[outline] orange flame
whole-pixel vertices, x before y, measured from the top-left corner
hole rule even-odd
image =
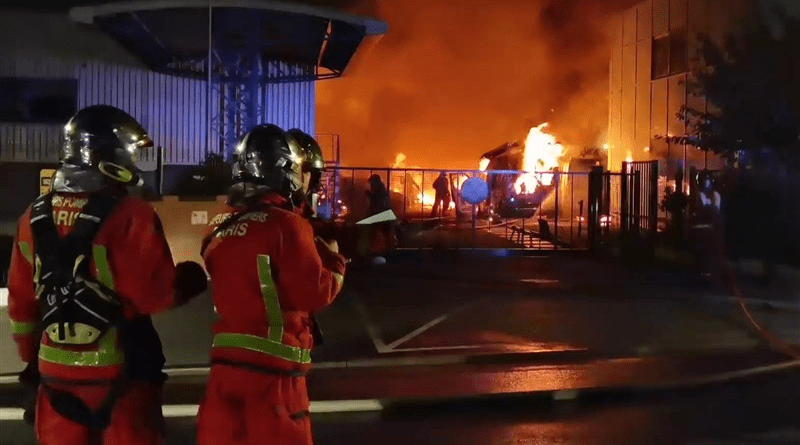
[[[547,186],[553,182],[553,173],[547,173],[555,170],[559,164],[559,159],[564,153],[564,147],[558,143],[556,137],[544,131],[550,123],[544,123],[531,129],[526,139],[523,157],[523,169],[526,173],[519,176],[515,183],[515,189],[518,194],[523,193],[523,188],[526,193],[532,193],[539,184]]]

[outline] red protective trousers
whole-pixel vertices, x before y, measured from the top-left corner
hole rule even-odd
[[[214,365],[211,370],[205,397],[199,410],[197,436],[199,445],[312,445],[311,425],[308,414],[309,406],[305,377],[268,375],[244,369],[221,365]]]
[[[155,445],[164,443],[164,420],[161,408],[162,385],[148,382],[132,382],[124,395],[117,400],[112,413],[111,422],[103,434],[103,444],[124,445]],[[50,445],[76,445],[88,443],[89,427],[71,421],[57,414],[51,406],[49,399],[40,388],[37,399],[35,431],[37,439],[40,443]],[[67,390],[77,395],[92,408],[100,406],[109,389],[101,387],[51,385],[56,389]]]

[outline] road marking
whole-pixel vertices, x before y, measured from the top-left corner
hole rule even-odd
[[[543,284],[556,284],[560,283],[560,281],[556,279],[546,279],[531,278],[527,279],[520,279],[519,281],[524,283]]]
[[[327,413],[366,412],[382,411],[384,407],[380,400],[374,399],[367,399],[363,400],[318,401],[311,401],[309,411],[314,414]],[[193,404],[181,404],[177,405],[165,405],[161,408],[165,418],[178,418],[195,417],[199,409],[199,405]],[[0,421],[19,421],[23,420],[24,410],[20,408],[0,408]]]
[[[398,346],[408,341],[447,319],[452,315],[471,306],[476,305],[482,302],[482,300],[477,300],[462,305],[451,311],[427,323],[395,341],[387,345],[387,347],[395,351],[419,350],[418,348],[404,349],[397,349]],[[437,349],[447,349],[448,347],[436,348]],[[421,350],[427,350],[431,348],[424,348]]]
[[[356,308],[360,314],[366,330],[372,341],[378,353],[382,353],[391,352],[391,351],[381,338],[377,328],[372,322],[363,303],[354,295],[353,301]]]

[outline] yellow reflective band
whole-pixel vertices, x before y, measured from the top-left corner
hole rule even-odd
[[[116,342],[117,336],[115,330],[111,329],[100,342],[99,349],[95,351],[80,352],[76,351],[70,351],[42,344],[39,351],[39,358],[45,361],[70,366],[76,366],[97,367],[117,365],[124,363],[124,354],[116,348]]]
[[[31,334],[35,331],[36,323],[16,322],[11,319],[11,328],[12,334],[17,335],[24,335]]]
[[[337,285],[337,289],[341,289],[343,285],[344,281],[344,276],[341,274],[336,273],[332,273],[332,274]]]
[[[282,343],[283,335],[283,321],[275,283],[272,276],[270,265],[270,257],[267,255],[260,255],[257,257],[258,271],[261,290],[265,306],[268,323],[268,338],[273,341],[278,343]]]
[[[93,245],[93,257],[97,271],[97,278],[99,282],[111,290],[115,290],[114,283],[108,261],[106,247],[102,245]]]
[[[294,347],[275,342],[269,339],[246,334],[226,333],[222,333],[214,336],[212,347],[216,348],[223,347],[229,347],[245,349],[281,358],[295,363],[306,364],[311,362],[311,350]]]
[[[30,247],[28,243],[24,242],[19,242],[18,245],[21,252],[24,258],[31,264],[33,264],[33,255]]]

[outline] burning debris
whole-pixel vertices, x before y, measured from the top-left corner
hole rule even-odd
[[[526,172],[518,177],[514,186],[517,194],[533,193],[539,186],[551,186],[554,176],[551,172],[558,169],[560,159],[564,154],[564,147],[556,140],[555,136],[548,134],[545,130],[550,124],[544,123],[531,129],[526,139],[523,157],[523,166],[522,170]]]

